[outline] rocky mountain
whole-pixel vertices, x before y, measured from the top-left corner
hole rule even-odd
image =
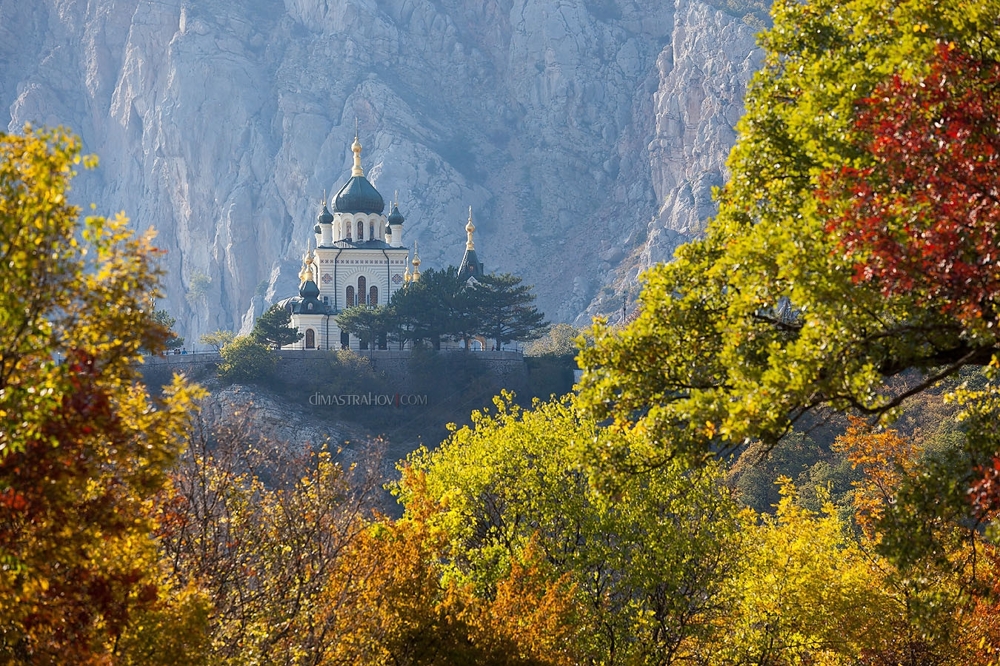
[[[388,199],[398,195],[408,244],[418,240],[424,268],[457,263],[462,256],[467,207],[473,206],[480,256],[491,270],[516,272],[535,285],[540,305],[553,320],[585,322],[594,313],[618,313],[622,294],[637,294],[636,276],[643,267],[669,258],[675,245],[698,233],[713,210],[711,188],[724,182],[724,159],[732,143],[745,87],[758,61],[752,25],[760,21],[691,0],[40,0],[0,0],[0,125],[17,132],[25,123],[69,125],[101,159],[101,167],[77,178],[73,197],[107,214],[125,210],[138,230],[154,225],[166,254],[166,303],[190,341],[213,329],[247,329],[266,303],[295,292],[296,276],[324,192],[332,195],[348,177],[356,121],[368,176]]]

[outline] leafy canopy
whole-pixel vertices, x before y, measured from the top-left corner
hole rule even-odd
[[[160,574],[160,561],[151,532],[157,522],[152,499],[166,487],[166,472],[183,446],[188,417],[200,392],[176,378],[161,401],[152,400],[138,380],[142,351],[163,352],[172,334],[150,309],[158,294],[152,233],[134,238],[123,215],[110,219],[92,216],[79,223],[79,210],[66,199],[75,164],[93,165],[95,158],[81,158],[79,141],[62,130],[36,131],[28,127],[21,136],[0,135],[0,322],[0,661],[30,663],[198,663],[204,636],[205,599],[195,588],[175,587]]]
[[[451,579],[473,586],[478,596],[489,599],[498,594],[503,580],[536,549],[545,555],[543,580],[549,585],[571,584],[576,615],[572,657],[582,663],[668,663],[693,654],[695,644],[711,633],[718,616],[721,581],[732,568],[738,543],[735,508],[721,484],[717,467],[687,472],[677,464],[625,483],[615,499],[599,494],[578,465],[573,443],[595,440],[605,447],[626,436],[599,427],[593,420],[578,413],[570,399],[535,404],[531,411],[518,409],[509,395],[495,400],[496,413],[473,413],[473,426],[456,430],[436,451],[421,450],[411,456],[399,493],[408,513],[429,498],[442,509],[429,520],[447,535]],[[416,475],[422,482],[417,487],[407,481]]]
[[[634,470],[679,455],[693,460],[758,439],[771,446],[806,413],[821,407],[889,417],[908,395],[924,390],[970,364],[989,364],[999,346],[993,319],[967,316],[994,308],[991,291],[968,291],[971,308],[954,302],[954,289],[930,287],[945,277],[921,273],[925,256],[919,239],[907,246],[914,263],[901,254],[898,269],[911,272],[918,289],[894,288],[879,265],[878,243],[855,232],[878,234],[883,222],[894,240],[911,218],[918,229],[937,218],[929,202],[906,197],[923,187],[934,200],[950,186],[936,183],[943,163],[964,164],[972,169],[968,185],[988,181],[996,166],[992,153],[975,151],[993,141],[986,125],[965,131],[955,116],[942,116],[952,105],[993,107],[996,93],[989,83],[998,54],[995,27],[1000,16],[998,1],[945,0],[941,2],[866,0],[779,1],[773,6],[774,26],[761,36],[767,57],[749,88],[738,140],[728,162],[733,177],[721,193],[719,214],[709,225],[704,239],[679,248],[674,262],[647,271],[639,318],[620,334],[602,325],[595,328],[595,347],[582,351],[582,399],[599,419],[610,418],[619,429],[637,428],[650,435],[636,447],[591,448],[592,459],[599,465]],[[892,126],[925,127],[944,121],[950,146],[932,159],[914,152],[909,173],[894,172],[903,159],[879,132]],[[935,100],[934,81],[947,71],[939,44],[973,56],[979,66],[962,74],[977,80],[948,88],[951,101]],[[883,221],[865,218],[865,198],[850,199],[858,188],[871,188],[872,202],[894,207]],[[940,269],[952,277],[976,247],[989,242],[989,236],[973,235],[952,263]],[[999,204],[991,193],[973,203],[985,231]],[[884,380],[912,368],[922,375],[904,391],[890,389]],[[902,177],[913,185],[896,200],[884,197]],[[889,101],[858,105],[883,94]],[[958,219],[974,211],[955,208]],[[984,278],[993,264],[979,264]],[[917,94],[921,84],[933,91]]]
[[[235,382],[252,382],[262,380],[270,376],[277,366],[278,359],[276,355],[266,344],[259,341],[254,336],[240,336],[235,338],[221,349],[220,353],[222,360],[218,367],[219,377],[225,380]]]

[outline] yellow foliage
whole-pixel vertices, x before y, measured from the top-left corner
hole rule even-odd
[[[166,663],[169,658],[197,662],[203,601],[194,589],[176,596],[159,574],[159,557],[153,537],[153,497],[165,486],[165,472],[182,448],[189,415],[200,392],[177,379],[161,401],[153,401],[137,381],[140,349],[159,349],[168,332],[150,319],[150,300],[156,293],[157,280],[151,236],[132,237],[123,214],[111,219],[88,217],[80,229],[78,209],[67,204],[65,194],[79,156],[79,141],[61,130],[35,132],[27,127],[23,136],[0,135],[0,285],[0,446],[0,660],[36,663]],[[134,660],[130,651],[154,643],[164,649]],[[183,634],[170,634],[179,625],[187,628]]]

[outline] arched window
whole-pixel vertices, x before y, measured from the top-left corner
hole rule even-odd
[[[370,287],[369,294],[368,304],[371,306],[378,306],[378,287],[374,285]]]
[[[362,220],[358,220],[357,225],[357,240],[360,241],[364,240],[364,224]]]
[[[375,233],[375,229],[374,222],[370,222],[369,227],[369,237],[370,239],[374,239],[376,238]]]
[[[310,328],[306,330],[305,337],[305,345],[307,349],[314,349],[316,345],[315,340],[315,334],[314,330]]]
[[[351,220],[344,220],[344,232],[345,230],[344,236],[348,241],[352,241]]]
[[[358,305],[365,305],[366,289],[366,278],[362,276],[358,278]]]
[[[355,305],[355,294],[353,286],[347,286],[346,291],[346,300],[345,307],[350,307]]]

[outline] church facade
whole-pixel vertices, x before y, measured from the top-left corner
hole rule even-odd
[[[361,161],[362,147],[356,136],[352,148],[354,159],[351,177],[331,201],[333,210],[324,202],[314,228],[315,248],[307,251],[300,274],[299,295],[279,302],[291,314],[291,323],[302,335],[302,339],[282,349],[362,349],[360,340],[340,330],[335,317],[346,308],[357,305],[377,306],[388,303],[394,293],[420,276],[420,260],[415,247],[412,262],[403,240],[404,218],[395,202],[389,215],[384,214],[386,206],[383,197],[365,177]],[[476,257],[472,240],[473,227],[470,208],[467,249],[461,268],[470,279],[482,274],[483,266]]]

